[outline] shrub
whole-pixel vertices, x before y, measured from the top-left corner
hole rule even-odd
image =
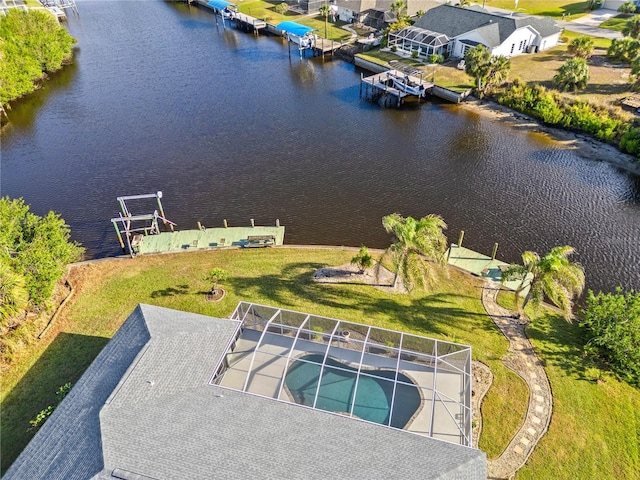
[[[29,301],[34,307],[42,306],[52,295],[55,285],[64,273],[67,264],[80,259],[84,250],[76,243],[70,241],[70,230],[62,218],[52,211],[42,218],[29,212],[29,207],[22,199],[12,200],[6,197],[0,199],[0,253],[0,257],[9,265],[15,273],[24,277],[24,285],[29,295]]]
[[[351,259],[351,264],[355,265],[360,269],[360,273],[364,273],[365,269],[372,267],[374,263],[373,259],[368,250],[366,246],[362,245],[359,250],[358,254]]]
[[[622,14],[628,16],[629,16],[636,12],[636,8],[635,4],[631,1],[627,1],[621,5],[620,6],[617,11]]]
[[[632,290],[624,293],[619,288],[616,293],[600,293],[596,295],[591,291],[588,292],[586,307],[582,313],[580,324],[588,333],[591,337],[587,345],[596,349],[600,356],[607,360],[615,371],[631,384],[640,386],[640,294]]]
[[[0,68],[0,103],[4,104],[25,94],[34,91],[36,87],[34,82],[43,77],[44,73],[60,69],[64,61],[68,60],[71,56],[73,45],[76,41],[58,22],[49,12],[36,10],[9,9],[4,16],[0,16],[0,58],[2,58],[2,68]]]
[[[626,22],[622,30],[623,35],[637,39],[640,38],[640,16],[635,16]]]
[[[31,420],[29,422],[32,428],[39,428],[53,412],[58,405],[59,405],[70,390],[73,385],[69,382],[63,385],[57,389],[56,396],[57,400],[55,406],[51,405],[42,410]]]
[[[283,2],[275,6],[275,10],[278,14],[283,15],[287,12],[289,7],[288,7],[287,3]]]
[[[419,54],[419,51],[417,50],[413,50],[411,53],[412,58],[418,58]]]
[[[622,136],[620,142],[620,146],[621,150],[626,152],[630,154],[640,156],[640,128],[636,127],[630,127]]]
[[[630,63],[637,57],[640,52],[640,41],[627,37],[620,39],[613,39],[611,44],[607,52],[607,56],[613,59],[626,63]]]
[[[429,62],[434,64],[437,63],[443,63],[444,61],[444,56],[440,54],[434,54],[436,53],[429,55]]]

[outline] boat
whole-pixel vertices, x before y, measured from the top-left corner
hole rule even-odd
[[[311,48],[314,44],[315,39],[315,35],[311,33],[306,33],[305,35],[301,36],[291,33],[287,33],[287,37],[288,41],[292,42],[298,45],[302,48]]]
[[[402,77],[397,75],[389,74],[389,78],[392,80],[394,88],[399,90],[410,95],[413,95],[425,98],[426,94],[425,85],[411,81],[408,76]]]

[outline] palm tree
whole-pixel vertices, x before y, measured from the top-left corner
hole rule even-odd
[[[403,11],[407,9],[407,4],[405,0],[396,0],[390,4],[390,12],[394,13],[396,15],[396,19],[399,21]]]
[[[328,38],[328,18],[330,11],[330,6],[327,4],[323,4],[319,9],[319,13],[324,16],[325,22],[325,38],[329,39]]]
[[[622,30],[623,35],[627,37],[631,37],[635,39],[640,39],[640,16],[636,16],[631,19],[627,21]]]
[[[19,313],[27,307],[29,297],[25,286],[25,282],[23,277],[13,272],[12,270],[4,261],[0,260],[0,325],[4,325],[5,321]]]
[[[384,253],[378,264],[379,267],[385,257],[390,256],[396,270],[393,285],[394,289],[400,276],[410,292],[416,285],[423,287],[433,279],[435,272],[433,267],[434,263],[442,265],[446,263],[444,253],[448,242],[442,231],[448,227],[441,216],[431,214],[418,220],[411,217],[405,218],[396,213],[383,217],[382,223],[387,233],[393,233],[395,240]]]
[[[585,88],[589,79],[589,69],[585,59],[577,57],[568,59],[558,70],[557,73],[553,78],[553,83],[559,88],[563,90],[576,90]]]
[[[580,264],[569,261],[568,257],[575,252],[572,246],[555,246],[549,253],[541,258],[536,252],[526,251],[522,254],[523,265],[512,265],[502,273],[502,282],[510,280],[522,280],[515,293],[515,301],[520,315],[529,300],[538,305],[545,295],[553,303],[561,309],[566,320],[570,321],[572,317],[573,298],[582,293],[585,283],[585,276],[583,268]],[[528,285],[529,291],[521,306],[519,302],[520,294]]]
[[[594,42],[593,37],[585,36],[575,37],[569,44],[568,47],[568,52],[577,57],[587,59],[591,54],[593,50],[594,46]]]

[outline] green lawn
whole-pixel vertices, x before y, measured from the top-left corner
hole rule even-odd
[[[552,387],[554,407],[552,419],[548,432],[518,475],[517,479],[591,479],[638,479],[640,470],[640,391],[606,373],[606,383],[596,383],[584,373],[594,365],[593,361],[582,356],[583,334],[575,324],[569,324],[560,317],[543,308],[533,309],[528,306],[526,312],[532,321],[526,331],[543,363]],[[497,301],[506,308],[514,309],[514,297],[512,293],[501,292]]]
[[[523,382],[499,362],[506,352],[507,342],[484,312],[481,304],[479,279],[451,270],[448,278],[442,275],[436,288],[428,294],[392,295],[364,285],[330,285],[313,283],[311,275],[316,268],[345,264],[356,254],[353,250],[303,249],[284,248],[182,253],[97,262],[73,269],[71,281],[78,291],[47,336],[23,355],[17,364],[3,373],[1,446],[3,472],[32,437],[28,422],[44,407],[54,402],[57,388],[67,382],[75,382],[138,303],[146,303],[216,316],[228,316],[241,299],[445,339],[472,345],[474,358],[489,364],[496,380],[483,405],[484,429],[479,445],[491,458],[499,455],[518,427],[526,411],[527,391]],[[583,378],[584,369],[578,330],[555,316],[541,312],[528,331],[547,368],[554,393],[555,408],[550,429],[518,477],[542,479],[609,478],[633,478],[640,469],[637,444],[640,427],[640,392],[612,378],[600,386]],[[206,303],[204,293],[211,287],[202,278],[212,267],[223,267],[231,277],[223,285],[228,295],[219,303]]]
[[[560,17],[564,14],[569,15],[568,19],[574,19],[585,14],[588,3],[587,1],[548,0],[519,0],[516,6],[515,0],[486,0],[486,6],[489,7],[501,8],[509,10],[514,10],[518,9],[519,12],[534,15]],[[483,1],[476,1],[477,4],[482,5]]]
[[[241,12],[256,18],[264,20],[272,25],[276,25],[283,21],[293,21],[314,28],[317,35],[331,40],[340,42],[347,41],[350,37],[350,33],[340,27],[347,23],[339,21],[334,23],[329,19],[327,23],[327,35],[325,35],[325,20],[323,16],[319,15],[302,15],[289,11],[284,16],[275,11],[275,6],[283,2],[270,2],[259,0],[255,1],[238,2],[238,7]]]
[[[620,15],[611,18],[600,24],[600,28],[610,29],[611,30],[622,31],[626,24],[632,17]],[[637,16],[639,15],[634,15]]]

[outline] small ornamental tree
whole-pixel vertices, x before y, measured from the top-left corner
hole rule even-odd
[[[591,291],[588,292],[586,307],[582,313],[580,324],[588,333],[589,339],[585,347],[589,351],[597,354],[609,362],[613,369],[631,384],[640,387],[640,292],[629,291],[625,293],[620,288],[614,293],[601,293],[595,294]]]
[[[589,71],[588,66],[584,58],[575,57],[567,60],[558,70],[558,73],[553,78],[553,83],[562,90],[576,90],[585,88],[589,79]]]
[[[579,37],[575,38],[569,43],[568,48],[569,53],[577,57],[587,59],[591,54],[593,50],[594,46],[594,41],[592,37],[584,36]]]
[[[288,5],[284,2],[281,3],[275,6],[275,10],[278,14],[283,15],[285,15],[288,10]]]
[[[218,283],[225,281],[228,277],[228,273],[224,269],[216,267],[209,271],[209,272],[204,279],[212,284],[212,288],[210,293],[214,294],[217,293]]]
[[[365,272],[366,269],[372,267],[374,263],[373,259],[368,250],[366,246],[362,245],[359,250],[358,254],[351,259],[351,263],[359,268],[361,274]]]

